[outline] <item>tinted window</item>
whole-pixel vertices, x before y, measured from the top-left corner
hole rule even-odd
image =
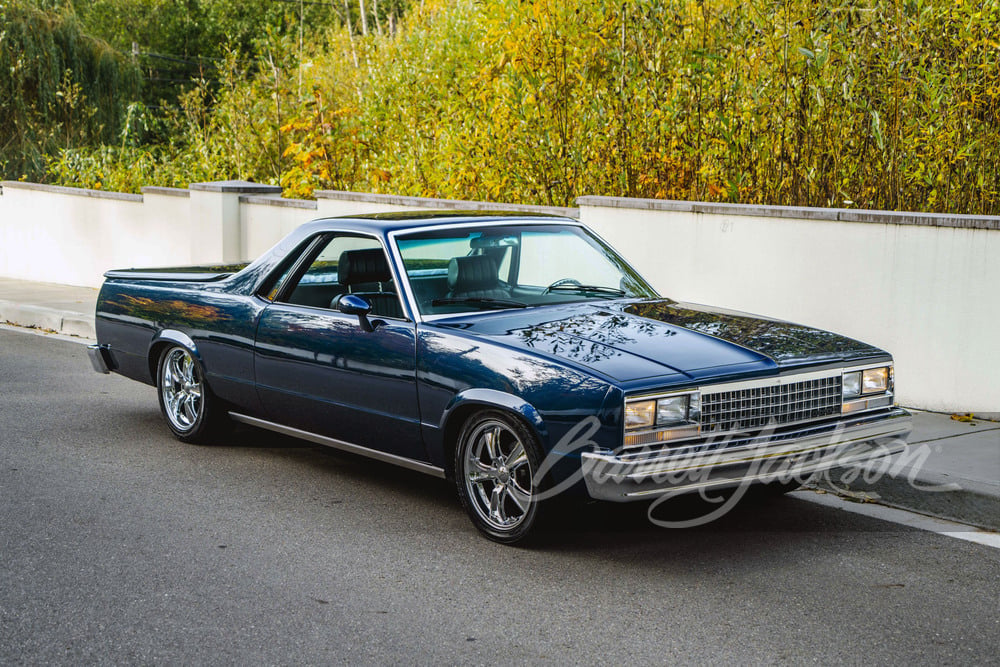
[[[614,252],[582,228],[574,225],[499,225],[495,227],[473,227],[423,231],[399,236],[396,241],[411,288],[421,312],[425,314],[441,314],[500,308],[517,308],[577,301],[655,296],[656,292]]]
[[[403,314],[386,255],[379,242],[369,237],[349,235],[336,235],[331,238],[315,254],[308,266],[288,289],[282,289],[283,295],[280,300],[292,304],[336,310],[338,299],[345,294],[356,294],[367,300],[372,306],[372,314],[383,317],[402,318]]]

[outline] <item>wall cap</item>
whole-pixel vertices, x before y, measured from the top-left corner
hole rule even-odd
[[[597,196],[580,196],[575,201],[580,207],[584,206],[641,210],[687,212],[726,215],[789,218],[846,222],[961,228],[968,229],[1000,230],[1000,216],[970,215],[959,215],[935,213],[806,207],[754,205]]]
[[[136,202],[142,202],[143,198],[141,194],[123,193],[92,189],[75,188],[64,186],[15,181],[2,181],[3,190],[13,190],[18,189],[40,191],[66,195]]]
[[[363,202],[388,205],[418,207],[422,208],[473,211],[511,211],[529,213],[537,213],[576,218],[580,217],[578,208],[500,203],[463,200],[428,198],[383,194],[327,190],[317,190],[314,194],[319,199]]]
[[[312,200],[288,199],[273,195],[242,195],[239,202],[248,204],[265,205],[314,210],[317,210],[317,202]]]
[[[186,198],[190,196],[190,190],[183,188],[178,188],[154,186],[144,186],[139,189],[144,194],[150,194],[166,196],[182,197]]]
[[[222,181],[195,183],[190,184],[189,189],[193,191],[198,191],[213,192],[231,194],[259,194],[282,193],[282,187],[239,180],[226,180]]]

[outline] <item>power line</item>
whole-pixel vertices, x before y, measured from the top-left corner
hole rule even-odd
[[[189,65],[214,67],[218,67],[218,63],[225,62],[228,58],[220,57],[198,56],[187,57],[171,54],[162,54],[153,52],[135,51],[132,55],[139,57],[146,57],[155,59],[171,61]],[[235,58],[234,61],[244,65],[252,65],[257,64],[262,60],[259,58]]]
[[[205,79],[183,78],[150,77],[146,77],[145,80],[150,81],[177,83],[190,83],[200,81],[204,81],[207,83],[219,83],[219,79]]]
[[[203,64],[215,66],[214,61],[224,61],[224,58],[217,58],[196,56],[193,58],[188,58],[172,55],[162,54],[151,52],[141,52],[136,55],[141,56],[189,64]]]

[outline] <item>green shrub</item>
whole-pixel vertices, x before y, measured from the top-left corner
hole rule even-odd
[[[138,87],[138,71],[104,43],[84,35],[72,14],[45,12],[22,2],[9,0],[0,3],[0,174],[4,178],[44,179],[46,170],[46,156],[64,148],[116,142],[128,102],[133,99]]]

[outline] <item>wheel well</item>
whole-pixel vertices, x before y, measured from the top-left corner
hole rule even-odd
[[[445,471],[448,479],[454,479],[454,459],[457,440],[463,426],[472,415],[480,411],[493,410],[505,413],[518,420],[537,436],[537,429],[521,413],[504,406],[488,403],[468,403],[455,408],[446,421],[443,431],[443,445],[445,460]]]
[[[172,345],[176,345],[175,341],[163,340],[157,342],[150,348],[148,360],[148,365],[151,379],[154,386],[158,383],[158,369],[159,361],[164,349]]]
[[[160,359],[165,349],[176,346],[188,349],[196,363],[200,365],[200,361],[195,353],[187,346],[175,340],[167,339],[161,339],[154,343],[150,348],[147,362],[152,382],[154,386],[158,383],[158,368]],[[207,386],[207,377],[205,380]]]

